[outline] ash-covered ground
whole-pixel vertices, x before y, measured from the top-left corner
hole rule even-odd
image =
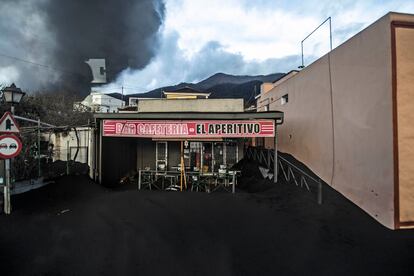
[[[13,210],[10,217],[0,213],[0,259],[1,275],[242,275],[414,275],[414,230],[393,231],[386,229],[365,213],[329,187],[324,186],[324,205],[318,205],[314,194],[292,184],[263,182],[254,172],[255,165],[243,169],[247,172],[240,180],[241,187],[249,191],[238,190],[235,195],[222,192],[212,193],[149,191],[138,191],[135,186],[126,186],[113,190],[97,185],[85,176],[68,176],[57,179],[55,183],[30,192],[12,197]]]

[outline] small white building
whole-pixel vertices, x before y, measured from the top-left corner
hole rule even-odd
[[[76,102],[74,105],[74,109],[78,111],[90,111],[98,113],[108,113],[118,112],[118,108],[124,107],[124,101],[103,93],[99,92],[91,92],[84,100],[80,102]]]

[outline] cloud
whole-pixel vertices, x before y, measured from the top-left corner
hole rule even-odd
[[[58,74],[44,67],[39,70],[39,66],[26,61],[35,61],[39,63],[47,65],[52,61],[48,58],[48,54],[54,47],[54,42],[53,37],[47,29],[46,24],[44,19],[45,15],[39,7],[44,4],[45,0],[39,0],[27,1],[18,0],[14,1],[1,1],[0,8],[2,15],[0,18],[0,82],[9,86],[11,82],[15,82],[20,88],[29,89],[34,82],[39,86],[43,86],[50,81],[58,78]]]
[[[281,9],[276,5],[271,5],[269,0],[267,7],[264,2],[256,5],[243,3],[237,0],[230,0],[224,1],[214,0],[208,1],[170,0],[166,2],[167,10],[165,24],[165,32],[176,31],[181,35],[177,45],[190,56],[198,52],[207,43],[211,41],[219,41],[228,52],[242,54],[247,60],[254,59],[264,60],[270,58],[278,58],[288,55],[298,54],[300,47],[300,38],[305,36],[306,32],[302,26],[317,25],[318,19],[309,15],[300,17],[290,11]]]
[[[89,93],[91,77],[91,71],[84,61],[91,58],[105,58],[108,67],[107,76],[112,80],[123,70],[129,67],[139,69],[147,65],[157,48],[157,36],[164,14],[164,5],[162,0],[144,0],[140,1],[130,0],[75,0],[65,1],[43,0],[0,0],[0,8],[2,15],[0,19],[0,69],[2,73],[1,80],[6,83],[15,82],[20,88],[33,90],[45,88],[49,90],[61,89],[76,93]]]
[[[104,20],[118,14],[120,10],[104,5],[108,1],[94,0],[98,8],[86,1],[67,1],[63,10],[59,1],[45,0],[1,0],[0,9],[6,16],[0,17],[0,82],[16,82],[21,88],[45,87],[61,78],[61,71],[22,62],[1,54],[56,67],[66,67],[67,54],[63,51],[73,52],[82,57],[94,54],[92,43],[109,39],[110,43],[99,43],[99,55],[108,55],[105,46],[111,45],[109,53],[129,55],[119,57],[124,61],[118,69],[111,65],[107,70],[117,72],[126,66],[131,66],[120,73],[115,82],[106,87],[107,91],[119,92],[122,85],[127,93],[142,92],[162,86],[185,82],[199,81],[217,72],[236,74],[266,74],[289,71],[300,65],[301,40],[330,15],[332,17],[333,47],[338,46],[389,11],[414,13],[414,2],[401,0],[369,0],[359,1],[349,0],[335,1],[325,0],[291,1],[269,0],[211,0],[207,1],[197,0],[154,0],[139,1],[137,9],[145,15],[140,17],[127,5],[138,1],[128,0],[117,1],[128,16],[109,21]],[[324,25],[304,43],[305,64],[309,64],[329,50],[329,25]],[[76,14],[78,7],[82,7],[78,22],[74,16],[63,16],[67,14]],[[79,62],[69,67],[71,71],[82,71]],[[125,33],[125,40],[116,38]],[[77,48],[87,48],[89,51],[81,51]],[[131,57],[135,57],[135,62],[130,63]],[[99,24],[91,27],[91,21]],[[116,30],[121,25],[122,33]],[[64,49],[58,45],[69,46]],[[95,17],[88,16],[93,12]],[[69,43],[64,42],[70,37]]]
[[[360,1],[347,0],[339,1],[322,0],[294,1],[260,0],[256,1],[244,0],[215,0],[205,1],[183,0],[166,0],[166,16],[159,34],[160,47],[156,55],[144,69],[135,71],[129,69],[123,72],[115,83],[107,87],[119,92],[119,87],[129,85],[132,89],[126,89],[126,93],[137,93],[163,86],[176,84],[180,82],[193,82],[201,80],[217,72],[241,75],[246,74],[267,74],[295,69],[300,65],[301,40],[328,17],[332,16],[333,47],[336,47],[391,10],[403,12],[414,12],[414,3],[407,1],[376,1],[372,0]],[[308,65],[329,51],[329,25],[325,24],[304,43],[304,52],[305,64]]]
[[[203,46],[199,51],[194,53],[190,57],[186,54],[185,50],[181,49],[178,44],[180,37],[175,31],[164,35],[166,36],[161,39],[161,44],[158,54],[146,67],[141,70],[125,70],[121,74],[116,82],[106,86],[102,90],[108,92],[119,92],[122,85],[127,94],[145,92],[160,87],[175,84],[182,81],[191,82],[197,82],[216,73],[220,72],[237,75],[255,75],[268,74],[272,72],[284,72],[297,68],[300,64],[300,56],[288,56],[281,58],[275,58],[263,60],[247,60],[239,53],[232,53],[227,51],[223,45],[216,41],[210,41]]]
[[[7,67],[0,68],[0,88],[4,85],[8,84],[12,81],[10,80],[18,79],[19,77],[19,73],[17,69],[15,67],[11,66],[7,66]]]

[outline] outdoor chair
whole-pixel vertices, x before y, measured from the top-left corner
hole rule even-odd
[[[200,173],[196,173],[198,174],[191,175],[191,191],[204,191],[206,190],[206,186],[205,182],[203,182],[200,176]]]
[[[213,190],[212,190],[213,192],[221,188],[227,191],[227,189],[229,181],[229,177],[226,169],[219,169],[217,175],[216,173],[215,182],[215,186]]]
[[[218,172],[215,183],[217,187],[219,185],[223,185],[225,186],[227,182],[227,173],[226,169],[219,169]]]
[[[232,188],[233,184],[235,185],[233,186],[237,186],[237,176],[240,175],[240,172],[234,171],[228,171],[228,183],[227,183],[230,188],[231,186]],[[235,174],[234,181],[234,183],[233,182],[233,174]]]
[[[208,194],[209,193],[211,192],[211,185],[215,183],[215,175],[211,173],[204,173],[200,174],[200,181],[199,179],[200,185],[202,185],[205,189]]]
[[[174,190],[171,188],[174,188],[175,189],[177,185],[177,175],[171,174],[164,174],[162,177],[162,187],[163,191],[165,189]]]
[[[152,190],[152,186],[158,187],[154,185],[155,180],[153,174],[150,172],[142,171],[141,174],[141,189],[144,189],[149,188],[147,189]]]

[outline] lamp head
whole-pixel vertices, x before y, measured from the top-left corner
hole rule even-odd
[[[25,93],[13,83],[8,87],[4,87],[6,88],[2,89],[3,98],[5,102],[13,105],[14,104],[19,104],[21,100],[26,93]]]

